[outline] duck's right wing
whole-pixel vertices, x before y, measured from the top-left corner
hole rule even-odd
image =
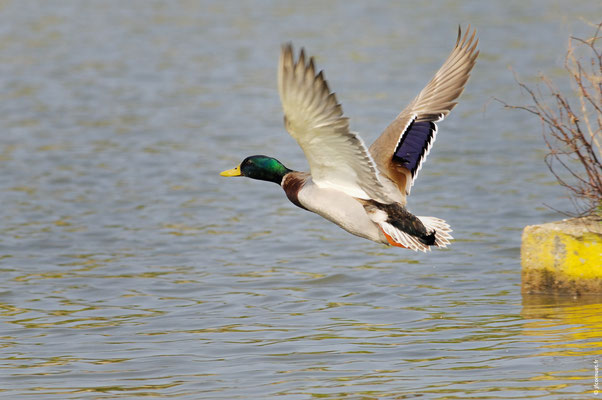
[[[278,71],[278,87],[284,113],[285,128],[301,147],[309,164],[313,182],[320,187],[340,190],[351,196],[364,199],[372,199],[385,203],[397,202],[399,195],[392,184],[386,189],[381,181],[375,164],[361,138],[349,130],[348,118],[344,117],[341,106],[337,101],[335,94],[331,92],[321,71],[316,75],[313,58],[306,62],[303,48],[295,63],[292,46],[289,44],[282,47]]]
[[[463,37],[459,28],[456,45],[446,60],[429,83],[408,106],[404,109],[371,146],[369,150],[381,173],[394,181],[404,195],[408,195],[415,179],[435,140],[437,132],[437,122],[447,116],[457,103],[455,101],[462,92],[479,53],[476,49],[478,41],[475,37],[477,31],[473,30],[471,35],[470,25]]]

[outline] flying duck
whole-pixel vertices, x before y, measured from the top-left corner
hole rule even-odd
[[[478,55],[476,32],[469,27],[463,36],[459,27],[456,45],[446,60],[428,84],[390,124],[368,149],[358,134],[350,131],[349,124],[335,95],[329,88],[322,71],[317,73],[312,56],[308,61],[302,48],[296,61],[291,43],[282,47],[278,69],[278,89],[284,113],[284,127],[301,147],[309,164],[310,172],[292,171],[274,158],[261,155],[248,156],[237,167],[221,172],[222,177],[244,176],[255,179],[273,182],[281,186],[289,200],[297,206],[320,215],[354,235],[380,243],[425,252],[433,246],[446,247],[452,238],[450,226],[443,219],[413,215],[406,207],[407,199],[416,178],[436,138],[439,123],[453,109],[469,77]]]

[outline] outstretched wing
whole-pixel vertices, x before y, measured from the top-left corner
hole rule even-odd
[[[335,94],[331,93],[322,72],[316,73],[312,57],[307,64],[303,48],[296,63],[294,59],[292,45],[283,46],[279,62],[278,75],[278,88],[284,112],[284,120],[286,129],[302,148],[308,161],[313,182],[320,187],[334,188],[355,197],[366,199],[370,198],[389,203],[396,200],[391,198],[380,180],[376,166],[365,145],[359,136],[349,130],[348,118],[344,117],[341,105],[337,102]]]
[[[370,147],[370,152],[378,167],[380,172],[395,182],[404,195],[408,195],[416,177],[435,140],[437,132],[437,122],[447,116],[457,103],[455,101],[462,92],[479,53],[476,49],[479,39],[475,39],[476,31],[472,30],[471,35],[470,25],[463,37],[459,28],[456,46],[432,79],[411,103],[405,108]]]

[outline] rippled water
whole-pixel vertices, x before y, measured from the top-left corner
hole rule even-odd
[[[340,1],[290,2],[12,1],[0,2],[0,170],[0,289],[1,331],[0,395],[4,398],[77,399],[140,398],[234,399],[531,398],[594,398],[594,364],[602,358],[602,300],[520,296],[519,236],[524,225],[560,218],[542,203],[565,209],[571,206],[544,167],[540,125],[527,115],[505,111],[492,97],[524,103],[509,66],[528,81],[540,71],[558,79],[567,34],[589,34],[581,19],[600,20],[600,7],[597,1],[468,1],[364,3]],[[441,125],[439,138],[411,194],[410,207],[416,214],[442,217],[452,225],[456,239],[450,248],[425,255],[383,246],[357,238],[288,202],[277,186],[263,182],[220,178],[217,172],[235,165],[247,154],[272,154],[291,168],[306,169],[302,152],[284,131],[275,81],[279,44],[289,40],[315,54],[353,125],[369,143],[430,78],[454,44],[457,25],[470,23],[479,29],[481,56],[460,104]]]

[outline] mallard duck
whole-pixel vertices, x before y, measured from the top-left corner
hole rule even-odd
[[[226,177],[242,176],[276,183],[282,187],[289,200],[297,206],[320,215],[354,235],[379,243],[427,252],[432,246],[446,247],[452,238],[450,226],[443,219],[413,215],[406,208],[407,198],[414,182],[434,142],[438,131],[437,123],[450,113],[463,90],[478,55],[476,32],[469,27],[464,37],[459,27],[456,45],[442,66],[428,84],[394,120],[368,149],[358,134],[350,131],[348,122],[334,93],[330,91],[322,70],[317,74],[313,57],[307,61],[303,48],[295,61],[292,44],[282,46],[278,69],[278,89],[284,113],[284,127],[301,147],[309,163],[310,173],[290,170],[275,158],[262,155],[246,157],[237,167],[221,172]]]

